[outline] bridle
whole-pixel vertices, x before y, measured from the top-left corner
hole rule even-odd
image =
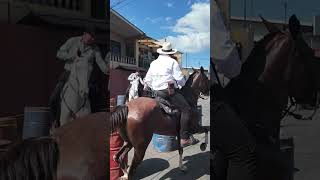
[[[295,119],[302,120],[312,120],[313,118],[316,114],[317,110],[319,106],[318,96],[318,92],[317,92],[315,97],[316,99],[316,103],[313,110],[312,114],[308,116],[304,116],[300,114],[294,112],[297,110],[297,104],[294,99],[293,97],[289,97],[290,103],[290,104],[283,113],[282,117],[280,118],[282,119],[287,116],[290,115],[294,117]],[[291,112],[291,108],[294,107],[294,108]]]
[[[203,91],[202,93],[200,89],[199,92],[194,92],[194,94],[197,94],[197,99],[202,98],[200,99],[207,100],[209,99],[209,96],[205,97],[205,94],[204,96]],[[203,81],[201,80],[200,79],[199,86],[199,87],[203,87],[202,86]],[[198,73],[199,73],[196,77],[200,76],[202,73],[201,71],[197,72]],[[192,78],[194,78],[193,76]]]
[[[318,93],[316,89],[315,90],[315,98],[316,102],[314,106],[314,108],[312,114],[308,116],[304,116],[300,114],[294,112],[298,111],[297,110],[297,105],[295,98],[291,96],[289,96],[290,105],[285,109],[281,118],[282,119],[288,115],[290,115],[294,117],[295,119],[302,120],[312,120],[316,113],[319,106],[318,95]],[[305,65],[305,67],[308,69],[306,70],[312,73],[310,78],[311,78],[312,82],[315,82],[314,75],[312,72],[311,66],[312,66],[308,59],[304,61]],[[294,46],[295,50],[297,50],[297,45]],[[294,108],[295,109],[291,110],[293,106]],[[294,40],[297,41],[297,40],[298,39]],[[295,44],[297,43],[296,41]],[[299,38],[301,38],[300,36]]]

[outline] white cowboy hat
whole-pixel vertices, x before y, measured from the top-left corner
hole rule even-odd
[[[162,48],[157,49],[157,53],[162,54],[175,54],[177,51],[177,49],[172,49],[171,43],[169,42],[165,42],[162,44]]]

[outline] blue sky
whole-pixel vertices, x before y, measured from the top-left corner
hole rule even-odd
[[[283,2],[286,0],[247,0],[247,16],[252,16],[256,17],[260,14],[267,18],[272,19],[284,20],[284,9]],[[303,22],[311,23],[314,15],[320,15],[320,0],[287,0],[287,21],[292,14],[296,14],[299,19]],[[230,0],[231,4],[231,14],[237,16],[243,17],[244,13],[244,0]]]
[[[149,36],[158,40],[166,40],[171,42],[175,48],[184,53],[182,66],[195,67],[202,66],[206,68],[209,66],[210,46],[210,10],[209,0],[110,0],[110,7],[115,10],[143,31]]]

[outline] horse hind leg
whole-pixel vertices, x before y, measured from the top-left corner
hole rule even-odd
[[[127,143],[125,146],[124,150],[123,151],[120,155],[119,159],[118,159],[120,166],[121,169],[124,174],[121,178],[124,179],[128,179],[128,165],[125,161],[125,157],[126,158],[128,153],[132,148],[133,147],[131,143]]]
[[[129,143],[125,141],[123,145],[117,153],[113,156],[113,160],[118,163],[119,163],[119,159],[120,157],[128,146],[129,144]]]
[[[134,149],[134,154],[131,165],[128,170],[129,179],[131,179],[131,178],[135,172],[135,171],[138,166],[142,161],[144,157],[146,150],[148,146],[148,143],[146,143],[139,147],[138,145],[138,147]]]

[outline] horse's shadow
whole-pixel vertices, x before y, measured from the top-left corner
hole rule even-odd
[[[155,178],[158,179],[162,180],[169,179],[181,180],[190,179],[198,179],[204,175],[209,175],[210,173],[210,163],[209,159],[210,155],[210,152],[203,152],[205,153],[200,153],[190,156],[188,156],[184,157],[184,164],[187,168],[187,172],[182,172],[179,168],[178,166],[167,173],[161,177]],[[157,158],[153,158],[145,160],[139,166],[139,172],[138,170],[134,176],[134,180],[141,179],[142,179],[165,170],[165,169],[169,168],[170,165],[168,161],[163,159]]]
[[[186,156],[184,159],[184,164],[187,168],[187,172],[183,172],[177,167],[171,170],[167,173],[158,179],[161,179],[159,180],[172,179],[179,180],[179,179],[183,180],[192,179],[198,179],[205,175],[210,175],[210,162],[209,160],[210,156],[210,152],[203,152],[205,153],[200,153],[190,156]]]
[[[134,176],[134,179],[136,180],[145,178],[152,175],[156,173],[164,170],[168,168],[171,165],[166,160],[158,158],[150,158],[152,159],[147,159],[145,160],[140,164],[138,169],[139,169]]]

